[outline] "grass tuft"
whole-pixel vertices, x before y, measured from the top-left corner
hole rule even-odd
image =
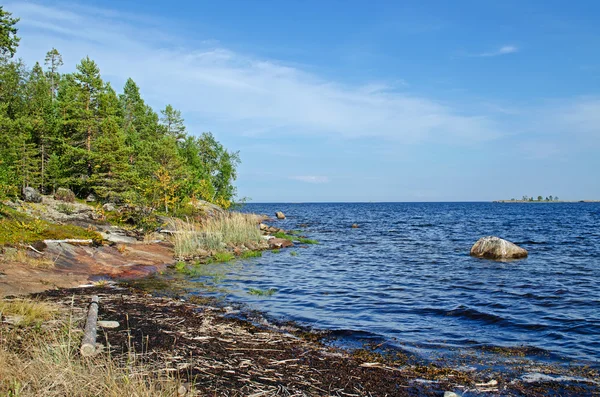
[[[262,239],[255,216],[251,214],[245,214],[234,212],[219,217],[209,218],[205,219],[202,223],[195,222],[188,220],[173,219],[170,223],[170,229],[174,231],[173,236],[173,241],[175,248],[176,257],[184,258],[193,256],[200,251],[221,251],[229,245],[239,246],[245,243],[260,243]]]
[[[250,251],[246,251],[241,254],[241,258],[246,259],[251,258],[262,257],[262,251],[256,251],[248,250]]]
[[[0,300],[0,318],[7,317],[14,317],[14,321],[16,325],[23,326],[37,325],[44,321],[51,319],[57,314],[58,310],[54,305],[41,301],[29,299],[18,299],[8,300]]]
[[[222,252],[217,252],[213,255],[212,260],[213,258],[213,262],[219,263],[220,262],[228,262],[234,259],[235,258],[235,254],[225,251],[220,251]]]

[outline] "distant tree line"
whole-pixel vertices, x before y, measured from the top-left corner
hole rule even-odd
[[[537,201],[545,201],[550,202],[555,201],[559,201],[559,197],[557,196],[552,196],[552,195],[544,197],[542,196],[538,196],[535,199],[532,195],[531,197],[526,195],[525,195],[519,200],[518,200],[514,198],[511,199],[511,201],[532,201],[530,202]]]
[[[9,197],[18,195],[22,187],[33,187],[45,193],[51,193],[60,187],[69,188],[82,198],[92,193],[101,201],[114,199],[161,209],[168,212],[183,205],[193,198],[200,198],[228,208],[237,193],[233,184],[240,159],[238,152],[230,152],[221,145],[210,132],[196,137],[188,135],[180,112],[169,105],[158,114],[142,99],[138,85],[130,78],[119,95],[110,84],[102,79],[98,65],[88,57],[81,60],[74,73],[61,74],[60,69],[63,64],[61,54],[54,48],[47,53],[43,66],[38,62],[29,70],[20,59],[13,59],[19,43],[16,26],[18,20],[0,6],[0,196]]]

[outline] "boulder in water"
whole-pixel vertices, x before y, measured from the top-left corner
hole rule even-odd
[[[277,219],[284,219],[286,218],[283,212],[279,211],[275,213],[277,214],[276,215]]]
[[[513,243],[495,236],[488,236],[480,239],[471,247],[470,255],[476,257],[496,260],[511,259],[518,259],[528,257],[528,251],[520,247]]]
[[[31,187],[24,187],[22,191],[22,196],[23,200],[27,202],[40,203],[42,202],[42,197],[40,193],[35,189]]]

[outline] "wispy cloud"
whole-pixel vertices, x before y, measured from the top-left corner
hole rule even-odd
[[[320,184],[329,182],[329,178],[325,176],[291,176],[289,179],[295,180],[308,183]]]
[[[492,51],[476,54],[473,56],[482,57],[493,57],[511,54],[516,53],[519,51],[519,47],[512,45],[506,45]]]
[[[185,47],[185,40],[172,40],[161,31],[159,24],[152,25],[152,20],[133,19],[125,14],[82,7],[51,6],[18,2],[6,7],[21,19],[20,25],[23,38],[19,55],[30,61],[42,59],[48,49],[55,47],[63,53],[66,65],[74,65],[87,54],[97,61],[103,74],[117,86],[130,76],[142,87],[143,94],[153,105],[164,106],[168,101],[190,118],[206,122],[197,128],[232,131],[246,135],[290,134],[303,135],[329,135],[350,138],[373,137],[405,143],[429,141],[463,144],[493,139],[500,135],[494,121],[485,115],[469,113],[468,109],[454,107],[433,98],[405,93],[394,89],[399,83],[367,82],[361,85],[350,85],[328,79],[272,59],[261,59],[225,48],[216,42],[198,40],[193,48]]]

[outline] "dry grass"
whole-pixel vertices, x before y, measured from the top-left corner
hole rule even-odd
[[[159,371],[140,364],[135,358],[130,356],[125,362],[120,362],[105,352],[91,359],[82,358],[78,354],[84,311],[80,310],[79,316],[73,316],[73,310],[56,307],[40,301],[20,300],[18,301],[0,301],[0,306],[17,313],[25,312],[37,320],[45,321],[34,326],[17,328],[6,323],[0,324],[0,395],[19,397],[40,396],[141,396],[176,396],[179,385],[176,380],[166,375],[160,375]],[[53,317],[54,321],[46,321]]]
[[[15,251],[10,251],[4,254],[3,260],[9,262],[14,262],[24,264],[32,267],[39,268],[45,268],[43,269],[54,268],[57,258],[51,258],[44,255],[46,254],[36,254],[30,253],[23,249],[18,249]]]
[[[26,326],[39,324],[54,317],[57,314],[58,310],[56,306],[45,302],[28,299],[12,299],[10,300],[4,299],[0,301],[0,319],[7,319],[12,323],[19,326]]]
[[[170,229],[174,231],[173,240],[176,255],[180,258],[184,258],[192,256],[201,250],[208,251],[220,251],[231,245],[235,246],[239,246],[245,243],[259,243],[262,239],[256,216],[252,214],[245,214],[233,212],[220,217],[207,218],[201,223],[197,223],[189,220],[185,221],[178,219],[173,219],[170,225]]]

